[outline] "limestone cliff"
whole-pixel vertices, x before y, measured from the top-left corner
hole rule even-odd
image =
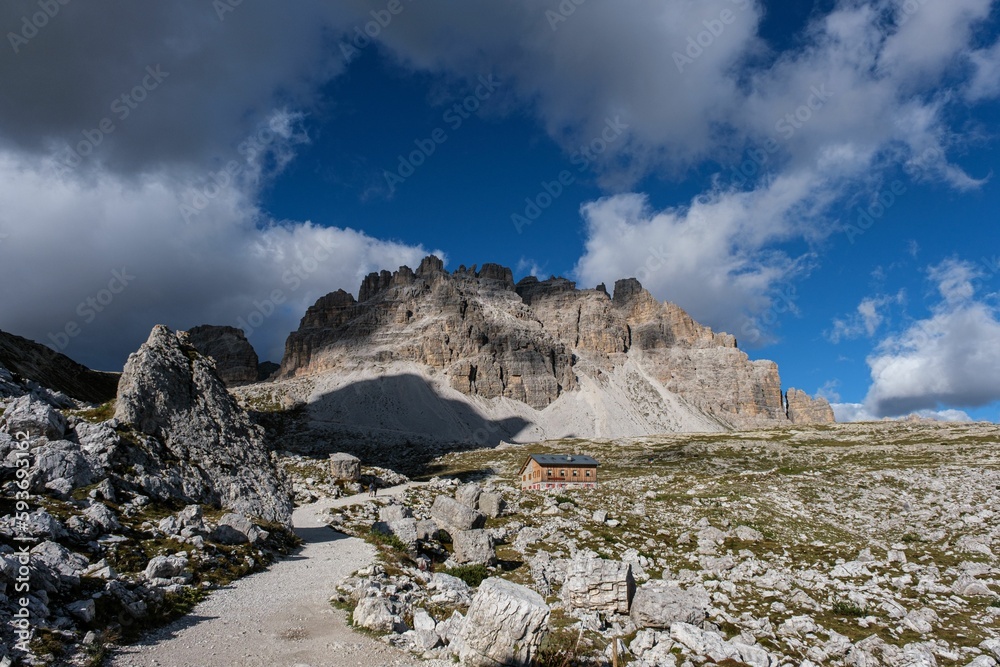
[[[306,312],[297,331],[290,334],[278,378],[368,372],[401,363],[415,363],[467,397],[511,398],[540,411],[575,393],[582,382],[597,390],[629,394],[636,381],[643,385],[645,394],[654,396],[645,412],[681,409],[697,414],[725,429],[775,425],[790,422],[776,364],[769,361],[753,361],[737,347],[735,337],[701,326],[677,305],[658,301],[634,279],[618,280],[611,296],[602,285],[595,289],[578,289],[573,282],[559,277],[541,281],[531,276],[514,284],[510,269],[493,264],[447,272],[438,257],[426,257],[415,272],[407,267],[367,275],[360,286],[358,300],[342,289],[324,296]],[[794,419],[833,421],[821,398],[808,405],[795,393]],[[654,414],[647,422],[662,424]]]
[[[214,360],[217,374],[228,387],[257,381],[259,361],[257,354],[241,329],[227,326],[201,325],[188,330],[190,343],[202,354]]]
[[[827,399],[810,397],[806,392],[790,387],[785,396],[786,413],[789,420],[795,424],[831,423],[835,421],[833,410]]]

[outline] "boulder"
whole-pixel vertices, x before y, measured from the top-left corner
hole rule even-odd
[[[36,485],[40,487],[45,486],[52,488],[57,480],[65,480],[66,486],[73,489],[88,485],[93,482],[94,474],[91,466],[79,444],[62,440],[51,442],[46,442],[34,449],[34,467],[37,472]]]
[[[144,571],[144,575],[148,580],[159,579],[171,579],[183,575],[188,565],[187,559],[175,556],[156,556],[149,561]]]
[[[357,481],[360,476],[361,463],[360,459],[352,455],[345,453],[334,453],[329,456],[330,473],[333,479],[339,481]]]
[[[479,529],[453,532],[452,536],[454,553],[453,557],[455,561],[461,564],[493,564],[496,560],[495,546],[493,538],[487,531]]]
[[[57,585],[76,587],[80,585],[80,576],[89,564],[87,558],[81,555],[70,551],[65,547],[47,539],[30,550],[32,564],[39,566],[37,574]],[[47,573],[42,571],[47,569]]]
[[[74,602],[65,606],[68,613],[83,623],[88,624],[92,622],[96,616],[96,605],[93,599],[87,599]]]
[[[206,504],[275,523],[290,525],[292,505],[290,483],[271,458],[262,427],[254,424],[216,374],[213,363],[197,351],[183,332],[176,333],[158,324],[137,352],[130,355],[119,383],[115,414],[120,429],[131,432],[126,445],[117,457],[128,481],[141,489],[143,493],[159,500]]]
[[[259,544],[264,542],[270,534],[256,526],[245,516],[233,513],[228,513],[221,517],[216,528],[211,535],[214,540],[223,544],[239,544],[248,543]]]
[[[0,429],[14,436],[19,433],[26,433],[28,437],[33,438],[45,437],[50,440],[59,440],[65,435],[67,426],[66,420],[61,413],[54,409],[47,403],[42,401],[31,394],[16,399],[8,405],[0,419]]]
[[[746,526],[740,525],[735,528],[733,532],[734,537],[738,540],[746,542],[757,542],[763,540],[764,538],[763,534],[757,530]]]
[[[401,617],[384,598],[373,596],[363,598],[359,601],[352,614],[353,623],[358,626],[375,632],[386,633],[402,633],[408,629]]]
[[[105,505],[99,502],[94,502],[83,513],[86,518],[95,526],[105,533],[110,533],[121,530],[122,527],[114,512]]]
[[[456,490],[455,497],[457,501],[470,508],[475,509],[480,509],[478,504],[482,489],[478,484],[472,483],[460,485]]]
[[[682,623],[699,626],[704,622],[711,599],[707,592],[701,586],[695,586],[686,590],[671,582],[660,580],[651,580],[636,590],[631,607],[631,617],[636,626],[642,628],[670,628],[673,623]]]
[[[459,658],[463,665],[474,667],[495,667],[502,665],[528,666],[532,663],[545,636],[550,611],[542,596],[521,585],[500,578],[489,578],[482,582],[470,606],[461,630]]]
[[[438,525],[451,532],[476,529],[484,527],[486,516],[448,496],[438,495],[435,499],[430,511],[432,517]]]
[[[478,509],[481,513],[490,518],[496,518],[502,515],[505,505],[505,501],[500,493],[490,492],[484,492],[479,496],[478,503]]]
[[[376,531],[388,535],[393,535],[409,546],[415,545],[418,538],[417,521],[412,518],[402,518],[390,522],[382,521],[375,522],[372,528]]]
[[[578,552],[570,564],[562,591],[567,604],[573,608],[612,612],[628,614],[635,591],[635,582],[630,564],[619,561],[605,560],[586,552]]]
[[[393,503],[380,508],[379,511],[379,521],[389,523],[400,520],[413,517],[412,511],[404,505]]]

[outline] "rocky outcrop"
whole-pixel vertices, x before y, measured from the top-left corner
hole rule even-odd
[[[330,474],[335,481],[355,481],[359,479],[361,468],[361,463],[360,459],[352,455],[345,453],[334,453],[329,456]]]
[[[46,346],[0,330],[0,368],[5,368],[28,385],[27,389],[42,387],[62,393],[70,397],[89,403],[102,403],[114,398],[120,373],[93,371]],[[4,395],[0,381],[0,399]]]
[[[257,381],[259,372],[259,361],[256,353],[241,329],[228,326],[202,325],[188,330],[190,344],[202,354],[213,359],[215,363],[217,376],[228,386],[240,385]]]
[[[484,527],[486,516],[448,496],[440,495],[435,500],[430,511],[431,516],[439,526],[450,532],[466,531]]]
[[[0,418],[0,432],[5,432],[13,436],[19,434],[23,437],[33,438],[44,437],[50,440],[58,440],[64,436],[67,426],[67,422],[63,415],[47,403],[29,394],[16,399],[8,405]]]
[[[462,664],[472,667],[496,667],[500,665],[526,666],[531,664],[546,633],[546,626],[550,613],[549,607],[538,593],[518,584],[500,578],[489,578],[480,585],[466,616],[461,636],[462,646],[459,657]]]
[[[807,424],[830,423],[835,421],[833,410],[826,398],[819,397],[813,398],[803,391],[791,387],[785,394],[786,415],[793,424]]]
[[[488,531],[478,529],[476,530],[458,531],[453,534],[453,559],[460,564],[477,564],[490,565],[495,563],[496,557],[494,540]]]
[[[133,481],[153,497],[177,499],[219,506],[247,516],[287,525],[291,515],[290,487],[272,460],[266,448],[262,430],[252,423],[215,373],[212,362],[197,351],[183,332],[175,333],[158,324],[152,331],[146,343],[128,358],[119,386],[115,415],[119,428],[127,429],[136,445],[123,453],[134,472]]]
[[[393,364],[419,364],[448,387],[467,396],[490,399],[511,398],[539,411],[566,397],[577,396],[582,385],[608,386],[609,381],[632,387],[637,374],[654,404],[640,411],[651,416],[650,432],[688,429],[697,422],[710,429],[774,426],[790,422],[775,363],[752,360],[738,348],[734,337],[701,325],[675,304],[658,301],[633,278],[616,281],[612,296],[602,284],[598,289],[580,289],[569,279],[527,277],[514,285],[510,269],[492,264],[447,272],[439,258],[426,257],[415,272],[407,267],[369,274],[360,285],[358,301],[343,289],[324,296],[308,309],[297,330],[288,337],[278,379],[319,374],[371,373]],[[664,429],[662,415],[678,411],[695,415],[693,419],[676,418],[677,427]],[[833,415],[818,408],[796,414],[799,419],[831,420]],[[623,393],[611,386],[610,393]]]
[[[637,590],[632,604],[631,615],[637,627],[670,628],[672,624],[679,622],[701,626],[706,618],[711,599],[706,591],[700,587],[686,590],[671,582],[660,580],[654,580],[646,583]]]
[[[630,564],[619,561],[613,561],[600,558],[580,550],[571,562],[562,591],[568,605],[572,608],[621,613],[628,613],[635,590],[635,584]]]

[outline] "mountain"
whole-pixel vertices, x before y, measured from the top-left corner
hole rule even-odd
[[[120,374],[92,370],[55,351],[44,345],[0,330],[0,365],[23,380],[33,382],[42,387],[60,392],[75,399],[90,403],[101,403],[114,399]]]
[[[498,442],[502,438],[621,437],[672,431],[716,431],[834,420],[829,404],[794,389],[783,395],[776,363],[752,360],[738,348],[734,337],[698,324],[677,305],[656,300],[636,279],[618,280],[611,295],[604,286],[583,290],[564,278],[527,278],[514,284],[511,269],[493,264],[447,272],[439,258],[429,255],[415,271],[407,267],[367,275],[355,297],[342,289],[324,296],[308,309],[297,330],[289,335],[275,389],[305,403],[311,422],[335,432],[397,437],[406,434],[439,441],[470,439]]]

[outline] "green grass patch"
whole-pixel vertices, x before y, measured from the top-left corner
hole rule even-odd
[[[462,565],[441,570],[441,572],[460,579],[470,586],[475,588],[491,575],[484,564],[472,564],[470,565]]]
[[[369,540],[377,545],[380,545],[405,554],[408,548],[406,543],[393,534],[381,532],[373,527],[369,530],[368,536]]]
[[[98,423],[106,421],[110,419],[114,416],[115,408],[115,400],[111,400],[94,408],[73,412],[71,413],[90,423]]]
[[[861,607],[850,601],[839,600],[835,602],[832,606],[833,613],[843,616],[856,617],[863,617],[867,615],[867,609]]]

